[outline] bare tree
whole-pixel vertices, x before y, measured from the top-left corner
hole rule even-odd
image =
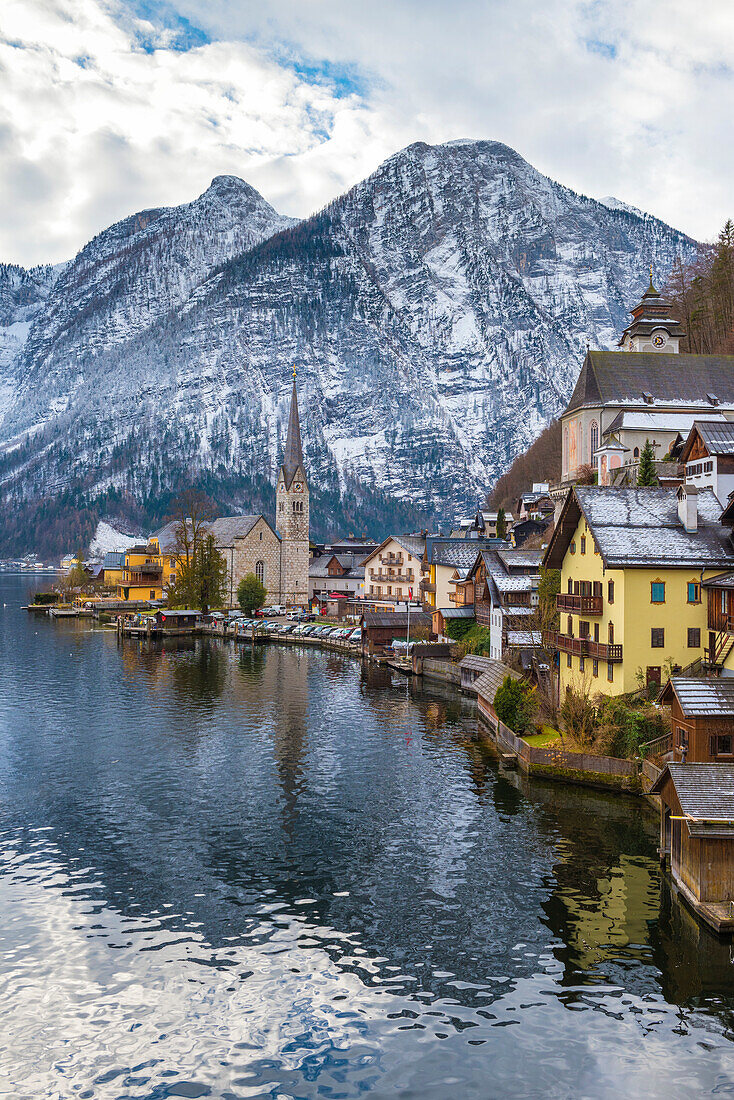
[[[193,559],[205,536],[209,523],[216,516],[216,507],[206,495],[194,489],[187,489],[179,495],[173,505],[174,529],[176,541],[175,552],[178,566],[184,566],[190,570]]]

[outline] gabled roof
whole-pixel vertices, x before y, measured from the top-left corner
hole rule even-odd
[[[641,407],[649,404],[643,394],[650,394],[653,405],[710,409],[717,404],[734,408],[734,356],[614,351],[588,351],[576,385],[564,415],[583,407],[606,405]]]
[[[695,419],[692,424],[681,454],[681,462],[687,462],[696,438],[700,439],[708,454],[713,456],[734,454],[734,422],[724,420],[706,419]]]
[[[469,568],[475,561],[478,549],[490,546],[489,542],[484,540],[450,539],[440,539],[429,537],[426,543],[424,558],[429,564],[442,565],[465,568]]]
[[[698,678],[672,677],[659,695],[660,702],[669,704],[675,696],[685,717],[734,718],[734,678],[722,677],[703,679]]]
[[[693,763],[679,764],[669,763],[650,788],[650,794],[660,793],[667,777],[671,778],[691,836],[714,835],[734,836],[734,764],[714,763]]]
[[[497,659],[491,659],[491,665],[474,682],[473,689],[491,704],[493,704],[496,693],[508,675],[513,679],[518,680],[522,679],[521,675]]]
[[[726,568],[734,565],[734,551],[727,530],[720,524],[721,506],[710,488],[698,491],[698,529],[692,532],[685,531],[679,517],[676,490],[671,488],[631,488],[574,486],[565,501],[560,518],[545,555],[544,564],[550,568],[560,568],[583,514],[606,567]]]
[[[280,537],[265,517],[261,515],[242,515],[240,516],[220,517],[205,524],[206,531],[214,536],[217,545],[221,547],[233,545],[234,539],[238,537],[246,537],[261,519],[279,539]],[[171,550],[175,549],[177,541],[176,531],[180,522],[175,519],[156,532],[154,537],[158,538],[162,553],[167,553]]]
[[[539,572],[543,558],[543,551],[519,548],[512,550],[497,550],[497,557],[508,570],[519,569],[534,569],[535,572]]]

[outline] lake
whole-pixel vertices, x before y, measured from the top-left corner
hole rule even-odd
[[[424,690],[346,657],[301,647],[249,647],[209,639],[160,645],[126,640],[85,620],[53,622],[19,610],[39,580],[0,573],[0,1096],[19,1098],[291,1098],[680,1097],[734,1093],[734,969],[730,945],[707,933],[672,897],[656,860],[656,820],[640,801],[502,773],[478,740],[474,705]]]

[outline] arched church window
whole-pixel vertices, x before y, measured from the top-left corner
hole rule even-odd
[[[264,584],[265,574],[265,565],[263,560],[257,560],[255,568],[255,573],[257,580]]]
[[[639,447],[636,446],[633,451],[633,457],[635,458],[639,458],[640,456],[640,452]]]
[[[598,449],[599,441],[599,429],[596,421],[592,421],[590,428],[590,461],[593,461],[594,452]]]

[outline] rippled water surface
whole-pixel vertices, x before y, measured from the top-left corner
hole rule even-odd
[[[85,621],[52,623],[20,611],[29,583],[0,573],[0,1095],[17,1098],[314,1097],[679,1097],[734,1093],[734,969],[729,945],[707,935],[671,897],[655,861],[655,821],[637,801],[501,775],[475,739],[476,721],[470,708],[431,693],[409,695],[406,684],[337,656],[295,648],[242,648],[206,641],[158,649],[127,643]]]

